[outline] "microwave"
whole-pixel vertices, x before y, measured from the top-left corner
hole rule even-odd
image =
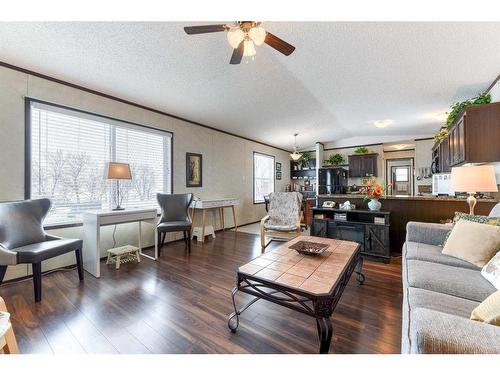
[[[451,190],[451,173],[438,173],[432,175],[432,195],[443,195],[454,196],[455,192]]]

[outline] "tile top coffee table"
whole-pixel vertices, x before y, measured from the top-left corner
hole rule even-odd
[[[228,326],[234,334],[239,326],[239,316],[257,300],[264,299],[314,317],[316,320],[320,345],[320,353],[328,353],[332,335],[332,326],[330,318],[352,273],[356,270],[357,280],[361,284],[366,280],[362,272],[362,259],[360,253],[360,245],[355,242],[308,236],[299,236],[278,248],[263,254],[237,269],[237,284],[232,293],[234,311],[229,317]],[[313,242],[329,246],[321,254],[313,255],[304,255],[291,248],[301,241]],[[241,309],[236,308],[235,295],[239,291],[256,297]]]

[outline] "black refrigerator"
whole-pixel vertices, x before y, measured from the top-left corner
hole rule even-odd
[[[318,190],[319,194],[345,194],[347,190],[348,180],[348,172],[346,169],[339,167],[334,168],[319,168],[318,185]]]

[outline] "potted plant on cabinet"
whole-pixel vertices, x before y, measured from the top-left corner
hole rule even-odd
[[[382,185],[376,181],[376,177],[371,176],[370,177],[362,179],[362,184],[365,186],[361,188],[360,187],[359,192],[364,195],[363,200],[369,200],[368,204],[368,208],[373,211],[379,211],[381,207],[381,202],[380,204],[379,200],[384,194],[384,189]]]
[[[310,169],[310,162],[312,159],[312,152],[308,151],[306,151],[302,153],[302,156],[300,161],[301,163],[301,168],[304,169]]]
[[[337,166],[344,163],[345,161],[344,157],[340,154],[339,153],[335,154],[332,154],[327,160],[326,159],[324,164]]]

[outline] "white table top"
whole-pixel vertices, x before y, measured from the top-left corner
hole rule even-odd
[[[116,211],[109,209],[93,210],[83,211],[83,215],[106,216],[117,216],[131,214],[145,213],[149,213],[153,212],[158,213],[159,209],[155,207],[141,207],[137,208],[127,208],[123,210],[116,210]]]

